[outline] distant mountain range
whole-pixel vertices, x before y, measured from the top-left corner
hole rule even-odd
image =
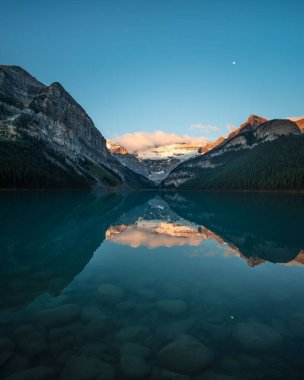
[[[268,120],[260,116],[252,115],[235,131],[212,142],[206,139],[200,144],[179,143],[175,144],[161,144],[130,153],[124,147],[113,141],[106,141],[84,110],[60,84],[56,82],[47,87],[19,66],[0,66],[0,188],[64,188],[94,187],[128,189],[149,189],[159,187],[164,190],[174,188],[197,190],[213,189],[222,190],[304,190],[304,118],[294,118],[278,120]]]
[[[122,164],[135,172],[144,176],[157,183],[159,183],[168,176],[169,172],[182,162],[188,159],[199,155],[209,150],[212,143],[205,138],[204,144],[192,144],[186,143],[164,144],[150,147],[131,153],[127,151],[127,149],[116,142],[107,139],[107,146],[109,150],[114,156]]]

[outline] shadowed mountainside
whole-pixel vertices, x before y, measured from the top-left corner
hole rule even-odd
[[[304,137],[296,123],[289,120],[268,120],[253,115],[237,130],[232,132],[226,139],[202,156],[188,160],[177,166],[161,184],[161,188],[174,188],[198,190],[304,190]]]
[[[109,152],[106,147],[106,141],[84,110],[60,84],[56,82],[47,87],[24,70],[17,66],[0,66],[0,188],[83,187],[97,186],[107,188],[119,187],[148,188],[153,186],[152,182],[121,165]]]

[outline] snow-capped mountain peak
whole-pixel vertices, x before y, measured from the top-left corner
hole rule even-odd
[[[200,143],[194,144],[184,143],[180,143],[168,144],[164,145],[160,144],[160,145],[147,148],[134,152],[138,158],[143,159],[155,159],[174,158],[178,158],[179,160],[183,160],[185,155],[189,158],[198,154],[198,151],[201,147],[206,145],[208,141],[207,140]]]
[[[194,157],[203,153],[209,149],[210,141],[206,139],[202,139],[199,143],[195,143],[181,142],[169,144],[161,144],[143,148],[133,152],[128,152],[126,148],[115,141],[107,140],[107,148],[122,164],[137,173],[141,174],[157,183],[164,179],[172,169],[176,167],[180,163],[190,158]]]

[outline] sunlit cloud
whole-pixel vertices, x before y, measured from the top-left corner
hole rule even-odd
[[[115,136],[115,141],[122,145],[131,153],[136,151],[141,150],[147,149],[161,144],[164,145],[179,143],[200,144],[204,145],[208,139],[205,137],[193,137],[186,134],[184,135],[180,135],[172,133],[169,133],[159,130],[153,132],[149,132],[139,131]]]
[[[184,246],[185,245],[194,246],[198,246],[202,243],[202,239],[198,237],[189,238],[181,237],[178,238],[173,236],[167,235],[158,234],[156,235],[149,231],[138,230],[134,229],[129,229],[124,233],[115,237],[114,242],[121,245],[125,245],[129,246],[133,248],[137,248],[140,246],[145,246],[151,249],[162,247]]]
[[[221,129],[218,127],[213,125],[205,124],[195,124],[190,127],[190,130],[198,130],[202,133],[207,135],[214,132],[217,132]]]
[[[227,127],[228,132],[230,133],[236,130],[237,128],[237,126],[233,124],[227,124],[226,129]]]

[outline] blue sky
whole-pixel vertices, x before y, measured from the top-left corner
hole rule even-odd
[[[1,0],[0,47],[0,63],[20,65],[46,84],[59,81],[85,109],[105,136],[110,138],[129,132],[162,130],[166,132],[213,138],[227,133],[227,124],[240,125],[252,112],[269,118],[293,116],[300,116],[304,114],[303,90],[304,86],[304,31],[303,24],[304,2],[299,0],[282,1],[263,0],[248,1],[240,0],[187,0],[93,1],[30,1]],[[192,128],[197,124],[202,128]]]

